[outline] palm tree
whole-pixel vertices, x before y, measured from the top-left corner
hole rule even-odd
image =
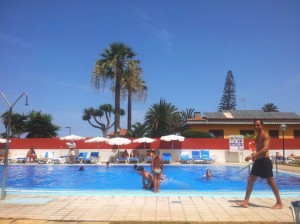
[[[132,107],[132,101],[140,102],[146,100],[147,92],[147,86],[146,86],[144,81],[140,77],[142,70],[138,65],[139,65],[139,61],[137,60],[132,60],[128,62],[129,68],[125,73],[124,78],[122,84],[122,88],[121,92],[124,99],[127,96],[128,103],[127,108],[127,129],[129,130],[131,127],[131,121],[132,115],[131,111]]]
[[[100,106],[99,109],[90,108],[84,109],[83,115],[82,118],[84,121],[88,121],[88,122],[92,127],[100,129],[102,131],[103,137],[107,137],[108,131],[110,128],[114,126],[115,122],[114,121],[111,125],[111,117],[115,112],[115,110],[112,105],[108,104],[104,104]],[[105,114],[106,124],[102,121],[102,118]],[[125,115],[125,111],[121,109],[121,114],[122,116]]]
[[[12,113],[11,116],[11,132],[9,137],[15,137],[20,138],[21,135],[26,132],[26,124],[25,124],[27,117],[27,115],[16,113]],[[9,110],[1,115],[2,122],[4,125],[6,130],[7,128],[8,122]],[[1,136],[7,138],[6,133],[7,132],[1,134]]]
[[[186,108],[186,109],[185,111],[181,111],[181,114],[183,122],[186,122],[187,120],[188,119],[193,118],[194,114],[194,112],[195,110],[191,108]]]
[[[123,43],[112,43],[108,49],[104,49],[103,53],[99,55],[102,57],[97,61],[93,72],[92,79],[93,89],[99,90],[101,85],[104,88],[108,80],[113,80],[111,84],[111,89],[114,89],[115,93],[115,121],[114,132],[116,136],[117,130],[120,126],[120,119],[121,113],[120,104],[120,100],[121,83],[122,77],[128,69],[128,62],[136,55],[131,48],[127,46]]]
[[[146,123],[140,124],[142,123],[138,122],[131,126],[131,129],[128,129],[127,134],[126,136],[128,137],[137,138],[149,136],[149,130],[150,132],[148,125]]]
[[[278,107],[272,103],[268,103],[264,105],[261,109],[265,112],[279,112]]]
[[[49,114],[44,114],[40,111],[31,111],[28,115],[28,119],[26,122],[26,128],[28,133],[26,137],[29,138],[50,138],[55,137],[58,135],[57,130],[58,132],[61,128],[53,124],[52,123],[53,117]]]
[[[173,133],[177,131],[177,127],[178,119],[180,119],[180,117],[179,113],[174,105],[170,103],[168,103],[164,100],[162,98],[158,104],[154,104],[146,113],[145,118],[145,123],[147,123],[148,124],[151,131],[151,136],[149,137],[160,137],[163,135],[169,134]]]

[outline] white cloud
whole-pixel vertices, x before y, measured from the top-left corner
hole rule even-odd
[[[0,41],[2,41],[8,44],[10,44],[14,46],[21,47],[19,48],[27,49],[31,47],[31,44],[25,41],[24,41],[21,39],[13,36],[0,33]]]

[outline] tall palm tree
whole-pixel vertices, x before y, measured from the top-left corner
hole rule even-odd
[[[139,66],[139,61],[137,60],[132,60],[128,62],[129,68],[125,73],[122,84],[122,88],[121,92],[124,99],[127,95],[128,106],[127,104],[127,129],[128,131],[131,127],[132,109],[132,101],[140,102],[146,100],[147,92],[147,87],[144,81],[140,77],[141,73],[142,75],[142,70]]]
[[[115,93],[115,123],[114,130],[115,136],[117,133],[117,128],[120,127],[120,122],[121,110],[120,106],[121,96],[120,91],[121,93],[121,81],[124,74],[128,69],[128,62],[136,55],[131,48],[127,46],[123,43],[112,43],[108,49],[104,49],[103,53],[100,54],[101,58],[96,62],[93,73],[92,78],[92,84],[94,89],[99,90],[101,85],[101,88],[105,88],[106,82],[110,80],[113,80],[111,84],[111,89],[114,89]]]
[[[177,131],[177,127],[178,119],[180,119],[180,117],[179,113],[177,109],[173,104],[169,103],[162,99],[161,98],[159,104],[155,104],[146,112],[145,119],[145,123],[147,123],[148,124],[151,131],[151,136],[149,137],[160,137],[163,135],[169,134],[173,133]]]
[[[275,104],[271,103],[268,103],[264,105],[261,109],[265,112],[279,112],[278,108]]]

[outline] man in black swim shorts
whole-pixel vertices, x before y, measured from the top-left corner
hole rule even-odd
[[[245,160],[248,161],[250,160],[254,161],[250,176],[248,180],[248,183],[245,196],[244,201],[235,203],[240,206],[247,208],[249,203],[250,196],[252,192],[253,187],[257,177],[266,178],[268,184],[271,188],[276,198],[276,204],[271,209],[281,209],[283,206],[283,204],[280,197],[278,188],[275,182],[273,175],[272,167],[272,163],[269,157],[270,136],[267,132],[263,130],[263,121],[259,119],[254,121],[255,129],[257,134],[255,140],[256,148],[256,152],[251,155],[246,157]]]
[[[144,167],[140,166],[137,169],[137,170],[142,177],[142,182],[144,190],[145,189],[153,189],[154,185],[154,181],[152,175],[148,172],[144,170]],[[147,180],[147,184],[146,182]]]

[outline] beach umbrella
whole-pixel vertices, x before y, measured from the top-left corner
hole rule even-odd
[[[0,138],[0,143],[6,143],[7,139]],[[11,140],[8,141],[11,142]]]
[[[123,137],[116,137],[108,139],[107,139],[106,143],[108,143],[110,145],[118,145],[116,146],[122,145],[126,145],[131,143],[131,140]]]
[[[91,138],[87,140],[85,140],[85,143],[93,143],[98,142],[96,143],[102,142],[106,142],[108,139],[104,137],[96,136],[98,137]],[[98,145],[98,152],[99,150],[99,143]]]
[[[107,139],[106,143],[110,145],[117,145],[117,154],[119,154],[119,146],[122,145],[126,145],[131,143],[131,140],[123,137],[115,137],[113,138]]]
[[[151,143],[157,140],[151,138],[145,137],[141,137],[143,138],[139,138],[132,141],[135,143],[144,143],[144,148],[145,150],[146,143]]]
[[[87,140],[84,141],[87,143],[102,142],[104,142],[108,140],[108,139],[104,137],[98,137],[100,136],[92,138],[91,138]]]
[[[82,140],[86,138],[81,136],[75,135],[67,135],[69,136],[61,137],[60,140],[70,140],[68,141]]]
[[[82,140],[83,140],[86,138],[81,136],[75,135],[70,135],[62,137],[61,136],[60,140],[68,140],[72,142],[68,142],[65,144],[69,147],[70,151],[71,149],[75,149],[76,145],[73,141]],[[62,154],[62,149],[60,153]]]
[[[173,148],[173,141],[178,141],[183,142],[185,138],[185,137],[177,135],[172,135],[174,134],[170,135],[162,136],[160,139],[164,141],[171,141],[172,143],[172,150]]]

